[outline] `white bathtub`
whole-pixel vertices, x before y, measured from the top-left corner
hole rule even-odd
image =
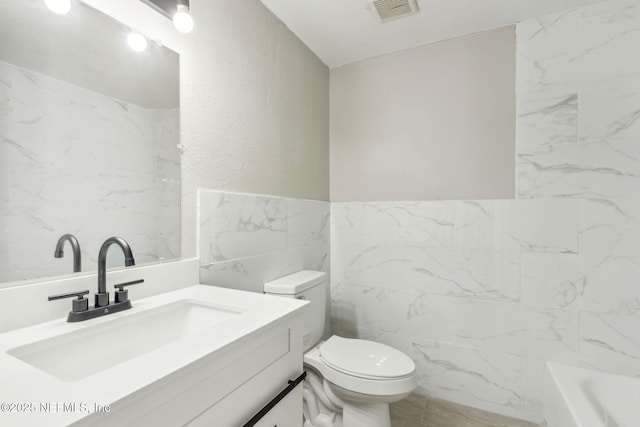
[[[640,378],[629,377],[553,363],[547,363],[548,375],[546,392],[545,417],[548,427],[640,427]]]

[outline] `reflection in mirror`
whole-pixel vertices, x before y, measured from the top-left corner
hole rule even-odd
[[[123,236],[131,245],[138,264],[180,257],[180,217],[179,86],[179,59],[176,53],[153,42],[140,54],[129,49],[125,41],[130,29],[76,0],[68,15],[57,15],[49,11],[42,0],[0,1],[0,177],[0,283],[12,282],[71,273],[74,269],[71,247],[62,259],[54,257],[57,241],[63,234],[72,234],[78,239],[82,252],[83,271],[96,270],[99,246],[110,236]],[[107,265],[122,265],[121,254],[113,250]]]

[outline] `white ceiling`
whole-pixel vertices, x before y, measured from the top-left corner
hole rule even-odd
[[[330,68],[410,48],[517,23],[523,20],[596,2],[601,0],[418,0],[420,13],[384,23],[376,22],[371,13],[365,7],[366,0],[260,0],[283,22]]]

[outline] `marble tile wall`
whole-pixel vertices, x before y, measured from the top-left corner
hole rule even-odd
[[[640,4],[635,0],[614,0],[522,22],[517,27],[517,200],[339,203],[331,205],[332,314],[335,333],[375,339],[405,351],[416,361],[419,378],[418,393],[540,423],[546,360],[584,366],[640,377],[640,143],[640,55]]]
[[[165,258],[174,258],[180,254],[180,155],[175,143],[179,140],[179,109],[158,110],[139,107],[0,61],[0,91],[7,98],[0,105],[0,255],[11,269],[0,269],[0,283],[38,277],[71,273],[71,262],[68,256],[63,260],[52,258],[56,242],[61,234],[70,233],[77,235],[83,250],[83,271],[96,270],[98,250],[102,242],[112,235],[123,236],[131,245],[138,264]],[[120,265],[122,256],[116,251],[110,251],[109,264]]]
[[[541,398],[546,360],[580,365],[580,312],[556,306],[532,303],[525,298],[521,285],[524,272],[523,256],[532,254],[553,257],[578,256],[579,202],[575,200],[540,200],[508,200],[360,203],[333,203],[331,207],[332,321],[335,334],[374,339],[396,347],[410,355],[417,364],[420,393],[493,412],[538,422],[541,417]]]
[[[602,2],[586,7],[522,22],[517,26],[517,63],[516,67],[518,194],[520,198],[560,197],[590,198],[640,197],[640,147],[636,142],[640,134],[638,106],[640,102],[640,62],[636,48],[640,40],[640,7],[635,0],[616,0]]]
[[[264,282],[304,269],[319,270],[329,273],[329,202],[221,192],[200,188],[199,193],[199,231],[200,283],[262,293]]]

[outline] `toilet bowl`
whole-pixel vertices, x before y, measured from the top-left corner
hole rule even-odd
[[[319,344],[304,354],[304,363],[317,371],[334,386],[346,390],[343,394],[353,393],[354,398],[361,395],[367,400],[393,401],[401,399],[416,388],[415,364],[408,356],[392,347],[366,340],[345,338],[337,336],[332,336],[326,341]]]
[[[312,303],[303,316],[304,336],[304,365],[308,372],[304,393],[304,427],[390,427],[389,404],[408,396],[416,387],[415,364],[409,357],[395,348],[368,340],[344,338],[335,335],[324,341],[320,341],[324,329],[325,305],[327,286],[325,273],[314,271],[301,271],[264,284],[265,293],[291,298],[306,299]]]
[[[345,427],[390,427],[388,404],[402,399],[411,393],[416,387],[415,365],[411,359],[401,352],[389,346],[365,340],[343,338],[338,336],[333,336],[325,342],[319,344],[304,354],[304,366],[324,379],[325,386],[322,391],[326,396],[342,413],[342,422]]]

